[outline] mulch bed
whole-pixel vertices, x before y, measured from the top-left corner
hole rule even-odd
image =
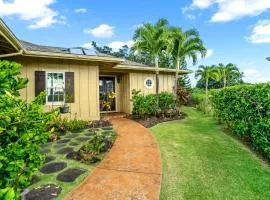
[[[50,184],[40,187],[36,188],[28,192],[25,196],[25,200],[50,200],[54,199],[60,194],[62,189],[59,186],[51,184]]]
[[[160,123],[169,121],[180,120],[186,118],[187,114],[182,112],[179,114],[181,115],[171,118],[166,117],[162,118],[163,117],[159,118],[155,117],[156,116],[145,118],[147,119],[135,118],[131,116],[129,118],[139,123],[145,127],[148,128],[150,128]]]
[[[57,175],[56,179],[63,182],[72,182],[76,180],[80,175],[86,172],[87,171],[83,169],[79,169],[73,168],[75,169],[68,169],[62,172]]]
[[[48,174],[57,172],[62,170],[67,167],[67,163],[63,162],[53,162],[55,163],[50,163],[43,166],[40,170],[40,172],[45,173],[43,174]]]
[[[102,130],[113,130],[113,128],[111,127],[103,127]]]
[[[67,154],[73,151],[73,148],[69,147],[65,147],[65,148],[60,149],[55,153],[60,154]]]
[[[45,159],[44,163],[47,163],[52,161],[56,159],[56,157],[54,156],[46,156]]]

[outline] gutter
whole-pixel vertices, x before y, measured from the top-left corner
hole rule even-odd
[[[6,54],[0,55],[0,58],[4,58],[9,57],[21,55],[23,54],[23,50],[18,51],[20,52]]]

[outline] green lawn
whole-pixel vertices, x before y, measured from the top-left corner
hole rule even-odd
[[[182,111],[187,113],[188,117],[181,121],[175,121],[159,124],[151,129],[158,141],[163,159],[163,178],[160,199],[165,200],[198,199],[202,200],[211,199],[217,200],[234,199],[240,199],[245,200],[249,199],[256,200],[270,199],[270,168],[238,141],[223,132],[222,127],[217,125],[214,119],[199,112],[192,108],[182,108]]]

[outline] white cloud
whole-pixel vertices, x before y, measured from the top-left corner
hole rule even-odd
[[[86,8],[77,8],[79,9],[75,9],[75,13],[87,13],[88,12]]]
[[[210,21],[213,22],[225,22],[230,21],[248,16],[256,16],[266,11],[270,8],[270,1],[268,0],[193,0],[192,4],[189,6],[182,9],[184,13],[195,9],[205,9],[209,8],[214,5],[217,5],[218,9],[216,13],[212,16]]]
[[[108,24],[102,24],[97,27],[93,29],[86,29],[85,28],[84,33],[87,33],[93,35],[94,37],[98,37],[109,38],[113,36],[114,35],[114,31],[115,27],[107,25]]]
[[[28,27],[32,29],[45,28],[50,26],[53,24],[59,23],[63,24],[64,22],[55,10],[49,7],[57,1],[55,0],[26,0],[28,1],[22,0],[14,0],[12,1],[0,0],[0,16],[14,16],[12,15],[18,16],[20,20],[30,21],[33,23]]]
[[[243,71],[244,73],[244,78],[243,78],[245,82],[254,83],[261,83],[270,82],[270,77],[266,76],[256,69],[252,68],[248,68]]]
[[[211,57],[213,55],[214,51],[213,49],[208,49],[206,54],[206,58]]]
[[[270,20],[261,20],[257,22],[257,24],[253,27],[252,34],[246,39],[252,43],[258,44],[259,43],[270,43]]]
[[[116,41],[109,44],[107,45],[114,50],[118,50],[124,46],[127,45],[129,48],[133,46],[134,45],[134,41],[130,40],[126,42],[118,41]]]
[[[93,49],[93,47],[92,42],[88,42],[90,43],[86,43],[82,45],[83,48],[92,49]]]

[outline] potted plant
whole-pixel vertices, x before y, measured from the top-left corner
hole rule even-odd
[[[70,106],[65,102],[70,102],[71,96],[66,93],[64,89],[64,93],[65,99],[63,100],[65,100],[63,104],[59,107],[60,109],[60,113],[63,114],[70,113]]]

